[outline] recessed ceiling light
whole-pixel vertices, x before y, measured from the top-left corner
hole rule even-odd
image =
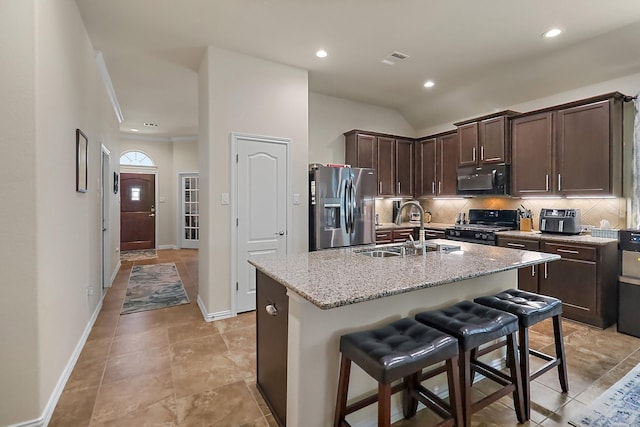
[[[132,132],[139,132],[139,130],[134,128],[130,129]]]
[[[328,55],[326,51],[321,49],[316,52],[316,56],[320,58],[324,58]]]
[[[562,30],[558,28],[553,28],[543,33],[543,37],[548,38],[552,38],[557,36],[561,34],[562,32]]]
[[[436,84],[431,80],[429,80],[424,83],[424,87],[429,88],[434,86]]]

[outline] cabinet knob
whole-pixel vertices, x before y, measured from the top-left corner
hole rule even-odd
[[[276,316],[278,313],[277,309],[274,304],[270,304],[266,306],[265,309],[268,314],[272,316]]]

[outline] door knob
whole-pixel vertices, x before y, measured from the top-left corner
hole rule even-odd
[[[279,231],[281,232],[277,232],[274,234],[282,236],[285,234],[285,231]]]
[[[156,214],[153,213],[149,214],[149,217],[155,217],[155,215]]]

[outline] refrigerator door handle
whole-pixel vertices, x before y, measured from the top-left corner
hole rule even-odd
[[[350,180],[351,205],[350,222],[351,220],[350,226],[351,232],[353,232],[355,227],[354,226],[355,219],[356,197],[356,192],[355,188],[353,184],[353,180]]]
[[[344,186],[344,193],[343,197],[344,203],[344,213],[345,221],[344,228],[347,233],[350,233],[350,202],[349,185],[349,181],[345,179]]]

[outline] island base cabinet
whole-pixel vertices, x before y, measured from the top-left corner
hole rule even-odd
[[[280,426],[286,426],[287,396],[287,368],[288,320],[289,302],[285,287],[264,274],[258,271],[257,276],[256,302],[257,362],[257,378],[256,385],[270,409],[275,419]]]

